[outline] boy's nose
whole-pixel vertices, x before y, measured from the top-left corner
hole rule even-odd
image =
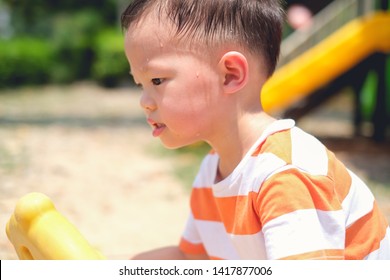
[[[148,94],[144,91],[141,96],[140,101],[140,105],[146,113],[154,111],[157,107],[155,101],[151,98],[149,94]]]

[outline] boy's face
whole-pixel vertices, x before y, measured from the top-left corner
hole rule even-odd
[[[135,82],[142,87],[142,95],[140,99],[140,103],[153,130],[153,136],[159,137],[164,145],[169,148],[176,148],[191,144],[200,140],[211,141],[216,131],[214,125],[217,119],[219,107],[218,94],[221,90],[219,86],[221,80],[217,70],[217,63],[210,59],[208,54],[202,54],[198,51],[191,51],[186,47],[173,41],[168,24],[164,25],[150,16],[136,25],[130,26],[125,37],[125,50]]]

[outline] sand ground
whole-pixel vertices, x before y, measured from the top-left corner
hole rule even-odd
[[[0,94],[0,259],[17,259],[16,255],[5,234],[4,228],[19,198],[30,191],[42,192],[53,200],[58,210],[76,226],[88,241],[110,259],[127,259],[137,252],[175,243],[179,240],[188,212],[188,188],[183,187],[183,181],[176,176],[174,170],[182,163],[173,156],[164,156],[158,151],[162,148],[158,141],[153,139],[138,104],[139,92],[130,88],[108,90],[89,84],[82,83],[68,87],[47,87]],[[380,205],[390,220],[390,149],[388,143],[375,145],[365,140],[351,140],[350,136],[352,129],[347,117],[335,122],[332,113],[320,111],[315,115],[302,119],[301,126],[317,134],[357,173],[371,182]],[[342,107],[342,112],[349,111],[348,107]]]

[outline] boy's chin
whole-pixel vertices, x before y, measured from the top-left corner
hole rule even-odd
[[[172,150],[183,148],[188,146],[191,144],[182,145],[178,145],[163,143],[165,142],[161,141],[162,145],[167,149]]]
[[[160,139],[163,146],[167,149],[173,150],[182,148],[190,146],[196,143],[197,142],[180,143],[175,143],[164,141],[161,139]]]

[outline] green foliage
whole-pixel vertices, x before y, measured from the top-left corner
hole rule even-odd
[[[40,84],[48,82],[50,79],[50,70],[52,65],[53,55],[53,51],[49,42],[26,37],[22,37],[11,40],[0,40],[0,87],[4,87],[15,86],[23,84]]]
[[[123,34],[117,29],[109,29],[99,34],[96,39],[94,44],[95,62],[93,65],[92,73],[92,77],[104,86],[109,87],[117,86],[122,80],[129,80],[129,66],[124,51],[124,41]]]
[[[102,30],[113,29],[118,26],[117,14],[118,10],[118,0],[72,0],[66,1],[36,0],[32,2],[25,0],[3,0],[11,16],[11,31],[12,37],[7,41],[1,41],[0,52],[0,86],[15,86],[23,84],[52,83],[67,83],[79,80],[95,78],[106,85],[115,85],[122,75],[127,75],[128,69],[126,60],[123,54],[123,43],[118,44],[121,36],[118,31],[115,36],[104,31],[101,35]],[[111,42],[115,43],[113,47],[108,46]],[[121,69],[126,69],[123,73]]]
[[[63,1],[41,0],[36,0],[32,1],[28,0],[1,0],[10,8],[12,20],[12,25],[16,34],[16,35],[27,34],[34,36],[50,36],[52,29],[52,24],[58,15],[65,13],[71,15],[85,9],[93,10],[101,16],[102,20],[102,24],[109,25],[115,24],[116,18],[117,0],[69,0]]]
[[[387,115],[390,121],[390,55],[388,55],[386,59],[386,71],[385,69],[386,91],[387,95],[386,96],[386,100],[387,104],[386,105]],[[390,0],[389,1],[389,10],[390,8]]]
[[[378,77],[377,74],[373,71],[369,71],[369,72],[365,81],[362,88],[360,96],[361,107],[361,111],[362,115],[365,120],[372,120],[373,115],[376,104],[377,96]]]
[[[96,35],[102,27],[102,19],[100,15],[96,10],[86,9],[70,14],[61,14],[57,16],[53,24],[53,33],[52,38],[55,55],[55,71],[53,72],[52,81],[58,83],[70,82],[76,80],[89,78],[94,57],[93,46],[94,39]]]

